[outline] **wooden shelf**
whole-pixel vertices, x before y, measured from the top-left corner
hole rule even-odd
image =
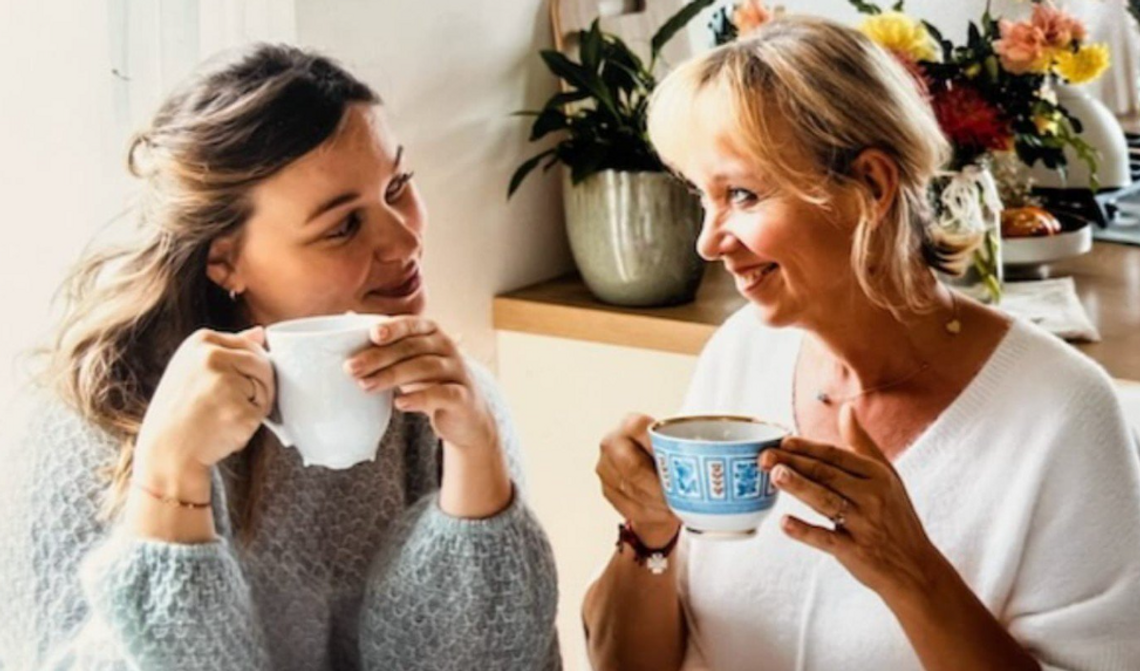
[[[498,296],[493,303],[495,329],[691,355],[698,354],[714,330],[745,303],[720,264],[711,264],[695,301],[681,306],[647,309],[618,307],[597,302],[578,276],[566,276]],[[1117,379],[1140,381],[1140,247],[1098,242],[1090,253],[1052,266],[1052,276],[1073,276],[1080,299],[1103,338],[1101,342],[1075,345],[1100,363]]]

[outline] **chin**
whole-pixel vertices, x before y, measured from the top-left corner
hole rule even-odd
[[[795,326],[799,323],[796,317],[796,311],[790,309],[786,306],[776,303],[750,301],[754,313],[761,322],[767,326],[773,328],[782,328]]]

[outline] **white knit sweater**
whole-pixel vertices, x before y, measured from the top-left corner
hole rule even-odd
[[[1027,323],[1017,321],[975,379],[941,416],[894,462],[929,536],[997,619],[1049,670],[1140,670],[1140,462],[1109,379],[1099,367],[1056,338]],[[747,670],[836,669],[916,670],[922,667],[896,619],[877,595],[859,583],[833,558],[790,539],[777,526],[784,512],[821,524],[822,518],[785,493],[754,538],[742,541],[684,539],[679,580],[691,630],[687,669]],[[793,370],[803,331],[767,328],[747,306],[720,329],[701,356],[686,403],[685,412],[746,413],[794,425],[791,402]]]

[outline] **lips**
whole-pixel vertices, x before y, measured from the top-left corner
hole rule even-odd
[[[422,278],[417,264],[413,264],[408,272],[403,277],[398,279],[397,283],[371,290],[368,294],[384,298],[397,299],[406,298],[416,293],[420,288],[422,284]]]
[[[738,286],[744,291],[751,289],[757,286],[766,278],[779,268],[778,264],[774,263],[764,263],[749,267],[738,269],[730,269],[737,281]]]

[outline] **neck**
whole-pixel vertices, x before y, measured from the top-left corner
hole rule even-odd
[[[857,287],[845,300],[836,301],[820,313],[825,316],[800,325],[809,332],[810,345],[818,348],[833,368],[826,376],[840,384],[858,391],[889,383],[913,373],[925,364],[932,364],[934,352],[942,348],[946,338],[954,337],[947,332],[947,323],[955,318],[956,306],[949,289],[939,286],[932,277],[930,288],[937,297],[934,311],[926,313],[904,312],[897,317],[887,310],[871,303]]]

